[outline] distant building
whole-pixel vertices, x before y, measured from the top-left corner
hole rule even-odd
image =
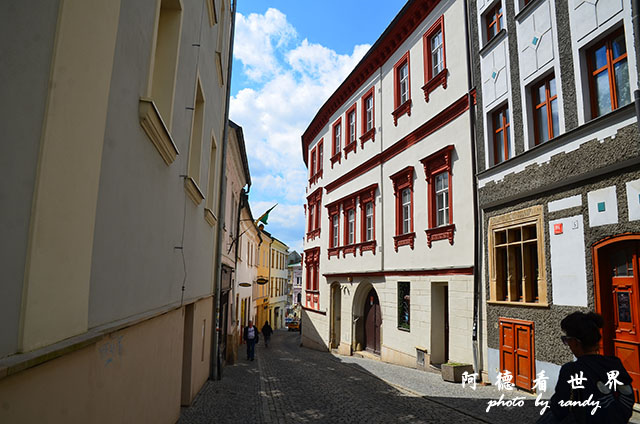
[[[287,294],[288,270],[287,266],[288,246],[276,238],[272,237],[271,252],[271,261],[269,287],[269,321],[274,330],[284,327],[284,320],[287,304]]]

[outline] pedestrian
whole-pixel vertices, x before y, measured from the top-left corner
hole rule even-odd
[[[273,330],[270,325],[268,321],[266,321],[261,331],[264,336],[265,340],[265,347],[268,347],[268,344],[270,340],[271,335],[273,334]]]
[[[255,346],[257,342],[258,344],[259,338],[259,333],[257,327],[254,326],[252,320],[248,320],[248,327],[245,327],[243,337],[246,342],[247,346],[247,360],[253,361],[255,356]]]
[[[627,423],[631,416],[634,402],[634,393],[631,385],[632,379],[624,367],[620,359],[614,356],[604,356],[599,354],[600,329],[604,323],[602,316],[595,313],[574,312],[561,320],[561,328],[565,335],[561,336],[562,342],[568,347],[577,359],[561,366],[555,392],[549,403],[550,409],[539,419],[538,424],[566,422],[587,423]]]

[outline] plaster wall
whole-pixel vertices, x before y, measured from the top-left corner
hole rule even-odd
[[[178,420],[180,412],[180,386],[183,340],[183,309],[177,309],[166,314],[108,335],[98,342],[79,350],[9,377],[0,381],[0,398],[3,406],[0,410],[0,421],[10,423],[28,423],[41,422],[54,423],[87,422],[98,423],[137,422],[173,423]]]
[[[215,230],[205,221],[204,208],[209,196],[218,196],[218,187],[207,187],[210,160],[209,155],[213,139],[222,140],[224,108],[224,86],[220,85],[212,57],[203,53],[215,50],[218,33],[218,26],[210,27],[207,18],[200,19],[208,10],[193,2],[182,2],[182,24],[173,110],[170,132],[180,154],[171,165],[166,165],[140,126],[138,114],[139,100],[147,91],[155,25],[156,0],[123,3],[118,28],[106,128],[104,134],[105,146],[101,167],[89,305],[89,327],[95,327],[160,307],[209,295],[214,288],[213,260],[215,253]],[[196,206],[186,194],[183,177],[187,172],[196,81],[199,73],[205,100],[200,188],[206,199]],[[216,148],[217,155],[221,155],[222,148]],[[182,258],[183,253],[186,265],[184,269]]]
[[[18,351],[20,313],[33,197],[36,184],[38,160],[49,88],[49,81],[59,10],[59,1],[40,0],[36,2],[17,2],[0,14],[0,35],[3,65],[0,69],[0,80],[12,82],[0,85],[0,114],[4,117],[2,125],[3,139],[3,153],[0,157],[0,165],[5,177],[0,182],[0,202],[11,207],[0,207],[0,232],[3,236],[0,245],[3,273],[3,294],[0,299],[0,358]]]

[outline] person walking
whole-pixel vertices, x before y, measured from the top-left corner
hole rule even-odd
[[[255,346],[259,339],[259,333],[257,327],[254,326],[252,320],[248,320],[248,326],[244,330],[243,338],[247,345],[247,360],[253,361],[255,356]]]
[[[268,347],[268,344],[270,340],[271,335],[273,334],[273,330],[268,321],[266,321],[261,331],[264,336],[265,340],[265,347]]]
[[[549,403],[550,409],[538,420],[538,424],[544,424],[565,422],[580,423],[628,423],[633,411],[634,395],[631,384],[632,380],[619,358],[614,356],[604,356],[599,354],[600,329],[605,324],[602,316],[595,313],[574,312],[563,319],[560,325],[565,335],[561,336],[562,343],[569,347],[576,359],[561,366],[555,392]]]

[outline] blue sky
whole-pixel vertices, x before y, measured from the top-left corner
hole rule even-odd
[[[279,204],[271,213],[267,230],[294,249],[301,253],[304,231],[304,204],[306,196],[307,171],[302,160],[300,137],[319,108],[348,74],[388,25],[406,2],[398,0],[376,1],[345,0],[341,1],[279,0],[275,1],[239,0],[238,5],[231,94],[230,119],[243,127],[252,181],[250,200],[253,216],[257,217],[274,204]]]

